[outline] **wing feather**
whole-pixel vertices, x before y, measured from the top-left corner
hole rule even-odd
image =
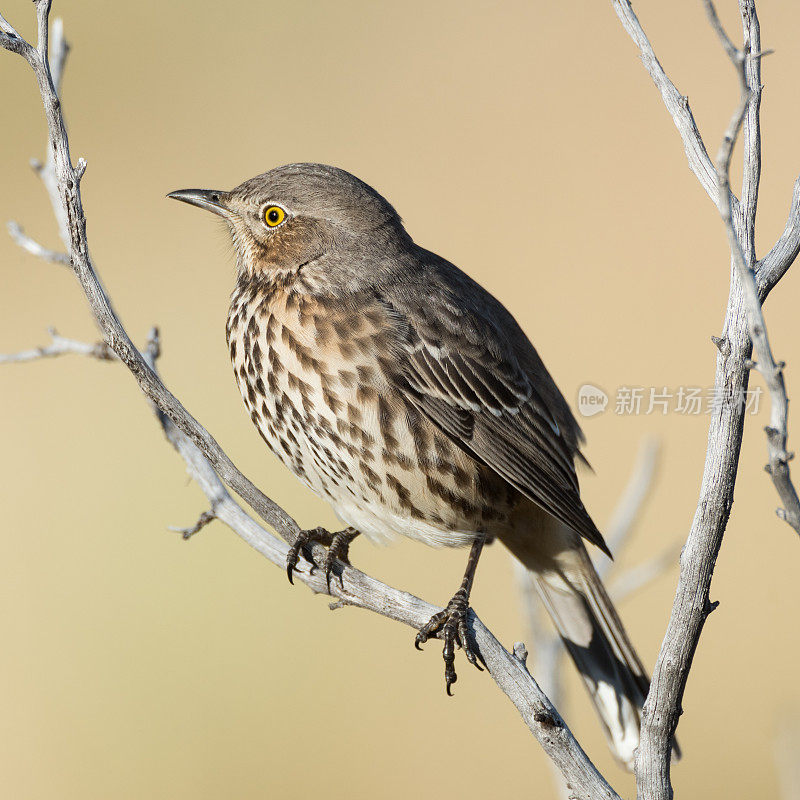
[[[565,402],[534,349],[508,313],[491,296],[485,295],[503,312],[499,323],[473,310],[460,322],[451,304],[437,316],[435,293],[421,325],[413,314],[401,314],[405,337],[403,359],[393,379],[396,387],[435,424],[468,453],[497,472],[522,493],[608,554],[607,546],[582,503],[574,463],[579,454],[580,431]],[[393,303],[390,310],[396,322],[401,313]],[[468,333],[460,336],[457,328],[459,321]],[[504,331],[503,326],[516,326]]]

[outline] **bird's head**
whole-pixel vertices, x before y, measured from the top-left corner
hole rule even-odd
[[[300,163],[280,167],[250,179],[230,191],[190,189],[172,192],[167,196],[210,211],[222,217],[228,224],[237,253],[240,270],[248,274],[295,271],[361,236],[385,228],[401,233],[403,225],[393,207],[376,191],[347,171],[320,164]]]

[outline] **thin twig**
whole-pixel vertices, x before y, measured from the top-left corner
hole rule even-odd
[[[0,364],[28,362],[34,360],[57,357],[69,354],[83,355],[101,360],[114,360],[115,356],[104,342],[90,343],[85,343],[61,337],[52,327],[49,331],[51,338],[51,344],[10,354],[0,354]]]
[[[30,237],[25,234],[21,226],[14,221],[11,221],[6,224],[10,235],[16,244],[29,253],[48,262],[61,264],[66,266],[70,266],[69,256],[65,253],[49,249],[40,244]]]
[[[19,35],[15,29],[6,21],[4,17],[0,13],[0,34],[2,34],[10,39],[19,38]]]
[[[748,62],[761,57],[762,53],[747,54],[735,47],[721,25],[712,2],[704,0],[709,18],[739,77],[741,93],[739,104],[730,121],[716,159],[720,214],[725,226],[737,278],[742,287],[747,310],[748,329],[758,361],[751,365],[764,377],[771,399],[770,425],[766,428],[769,458],[766,468],[772,479],[783,505],[776,513],[800,534],[800,500],[791,481],[789,465],[792,455],[787,452],[788,429],[788,402],[783,373],[784,362],[776,362],[772,353],[755,277],[751,266],[755,261],[754,250],[750,255],[749,263],[746,248],[752,245],[755,231],[747,227],[755,222],[754,211],[744,227],[741,241],[735,230],[731,205],[725,201],[730,195],[729,175],[733,146],[747,114],[752,113],[755,94],[750,84],[752,71],[748,72]],[[760,165],[759,136],[750,134],[749,145],[745,147],[745,184],[756,187],[750,189],[750,207],[754,207],[757,194],[758,178],[747,176]],[[742,0],[742,14],[746,27],[746,41],[761,42],[758,32],[747,38],[747,25],[758,25],[753,3]]]
[[[757,263],[756,270],[760,301],[763,303],[772,287],[779,281],[794,262],[800,252],[800,176],[794,184],[789,213],[784,230],[778,240],[765,257]]]
[[[750,0],[739,0],[739,5],[746,51],[743,66],[743,80],[749,91],[743,122],[742,134],[744,158],[740,211],[742,219],[741,232],[743,240],[743,248],[748,264],[752,269],[756,262],[755,243],[757,206],[761,172],[761,148],[760,107],[763,88],[761,81],[761,60],[764,55],[761,51],[760,28],[754,2]]]
[[[197,520],[192,526],[186,527],[169,526],[168,530],[179,533],[185,541],[189,539],[217,518],[216,514],[214,510],[208,510],[201,513]]]
[[[0,45],[5,49],[23,56],[30,64],[32,47],[21,37],[13,26],[0,14]]]
[[[687,97],[681,94],[667,75],[656,56],[652,46],[628,0],[612,0],[612,4],[623,26],[638,48],[643,63],[660,93],[664,104],[670,114],[683,142],[688,164],[703,188],[715,204],[718,202],[716,179],[714,168],[694,119]],[[734,207],[738,202],[734,199]]]
[[[69,223],[67,217],[67,210],[59,196],[58,178],[56,174],[55,157],[52,143],[48,142],[46,160],[44,164],[37,162],[32,162],[32,167],[42,181],[49,196],[55,217],[59,234],[66,249],[70,248],[69,233]],[[64,36],[63,29],[63,22],[61,18],[54,18],[49,39],[49,63],[51,79],[56,97],[61,98],[64,69],[69,51],[69,45]],[[82,174],[76,174],[76,181],[80,180]],[[65,263],[70,264],[68,257]]]

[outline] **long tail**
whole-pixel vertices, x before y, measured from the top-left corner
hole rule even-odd
[[[503,537],[503,542],[531,573],[545,607],[551,616],[568,652],[582,676],[598,713],[611,750],[620,762],[629,769],[633,768],[634,752],[639,743],[641,710],[649,688],[648,676],[597,573],[579,536],[549,515],[536,509],[526,511],[513,533]]]

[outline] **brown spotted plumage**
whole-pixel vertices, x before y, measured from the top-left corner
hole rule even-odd
[[[648,680],[587,554],[583,539],[609,552],[581,501],[575,469],[581,437],[577,423],[533,346],[508,311],[492,296],[449,262],[414,244],[391,205],[374,190],[347,172],[323,165],[294,164],[257,176],[231,191],[185,190],[170,196],[210,210],[225,219],[237,250],[238,276],[228,316],[227,337],[235,377],[250,417],[272,452],[312,490],[327,500],[350,529],[332,542],[326,575],[336,552],[358,531],[377,541],[399,534],[436,546],[471,546],[463,584],[446,608],[418,633],[417,646],[433,635],[443,638],[447,690],[456,679],[453,648],[458,644],[477,667],[466,620],[469,595],[482,545],[498,537],[533,574],[541,595],[589,689],[614,752],[625,764],[631,765]],[[303,543],[296,543],[287,565],[290,577]]]
[[[382,541],[398,533],[438,545],[471,544],[478,531],[494,537],[520,498],[496,472],[475,460],[439,430],[417,405],[394,387],[393,362],[385,356],[400,345],[392,331],[392,310],[369,291],[358,299],[359,315],[315,290],[315,284],[301,271],[292,281],[264,274],[243,276],[233,294],[228,318],[227,335],[234,373],[248,412],[270,449],[311,489],[328,500],[345,522],[371,538]]]

